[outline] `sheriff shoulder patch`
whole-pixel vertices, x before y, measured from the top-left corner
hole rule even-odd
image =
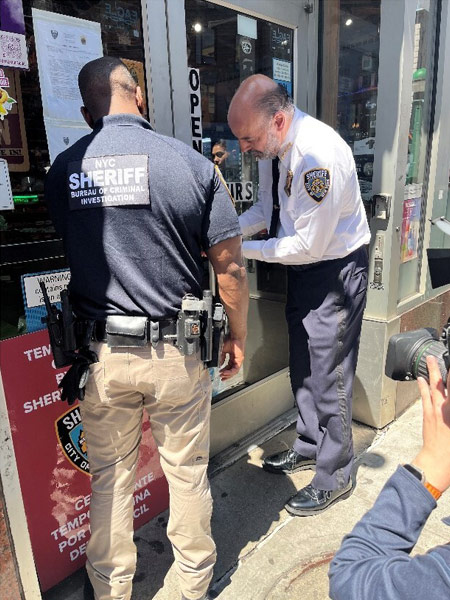
[[[307,171],[304,175],[304,185],[307,193],[315,202],[320,203],[325,197],[329,190],[331,181],[330,180],[330,174],[328,169],[321,168],[317,168]]]
[[[215,171],[226,190],[230,198],[231,202],[235,205],[235,202],[226,182],[218,166],[219,165],[214,165]]]

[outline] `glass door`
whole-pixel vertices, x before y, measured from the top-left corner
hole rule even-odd
[[[375,143],[380,35],[380,20],[381,0],[340,0],[334,1],[322,0],[321,5],[322,58],[320,71],[321,75],[318,96],[319,118],[337,130],[352,149],[355,160],[362,197],[368,208],[372,195],[372,184]]]
[[[192,115],[195,120],[193,131],[193,145],[220,168],[232,196],[238,213],[242,213],[258,199],[258,164],[250,154],[243,154],[227,123],[228,107],[237,88],[246,77],[256,73],[262,73],[282,83],[292,96],[294,89],[294,27],[289,27],[233,9],[203,0],[185,0],[185,11],[187,55],[191,92],[195,92]],[[244,372],[234,385],[250,385],[288,366],[288,346],[284,310],[286,295],[286,271],[284,266],[256,261],[247,261],[250,289],[249,334]],[[261,231],[259,235],[264,235],[268,231]]]

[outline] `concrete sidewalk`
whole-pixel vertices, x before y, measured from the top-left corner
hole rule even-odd
[[[355,465],[356,489],[348,500],[340,502],[321,515],[304,518],[290,516],[283,508],[285,501],[311,479],[311,471],[304,471],[292,476],[283,476],[267,473],[261,469],[262,456],[290,447],[295,435],[295,427],[291,425],[264,443],[250,446],[243,457],[234,461],[230,452],[212,461],[211,482],[214,500],[213,531],[217,545],[218,557],[210,596],[225,600],[323,600],[328,598],[328,565],[342,538],[372,505],[384,483],[400,463],[409,461],[416,455],[421,443],[421,403],[417,402],[395,422],[380,432],[354,422],[353,429],[357,459]],[[134,582],[133,600],[179,600],[180,594],[174,570],[171,549],[165,534],[168,514],[164,513],[137,531],[138,567]],[[440,500],[437,508],[430,518],[415,550],[422,553],[434,545],[449,542],[450,493],[446,493]],[[44,595],[44,600],[83,600],[83,572],[78,572]]]

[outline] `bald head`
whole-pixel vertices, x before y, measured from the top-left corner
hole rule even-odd
[[[92,122],[108,114],[121,113],[127,113],[140,114],[139,99],[143,100],[140,89],[128,69],[122,61],[114,57],[104,57],[88,62],[81,70],[78,77],[78,83],[84,106],[83,114],[89,125],[93,125],[88,119],[85,113],[90,115]]]
[[[243,152],[250,151],[258,158],[273,158],[277,153],[292,121],[295,108],[285,88],[263,74],[257,74],[249,77],[242,82],[231,101],[228,114],[228,121],[231,129],[239,141]],[[265,135],[263,130],[267,130]]]
[[[293,112],[293,103],[289,96],[285,87],[277,83],[265,75],[259,74],[248,77],[242,82],[235,94],[230,104],[229,111],[229,117],[233,118],[239,115],[244,115],[250,111],[252,117],[259,116],[269,118],[279,111]]]

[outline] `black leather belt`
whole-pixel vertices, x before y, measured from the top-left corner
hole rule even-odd
[[[115,316],[109,320],[96,320],[93,327],[92,340],[100,342],[108,342],[108,345],[117,347],[124,346],[143,346],[150,342],[154,345],[160,340],[171,341],[176,341],[177,325],[177,318],[158,320],[154,321],[147,317],[135,317],[129,316],[125,317]]]
[[[352,252],[346,256],[333,259],[331,259],[300,265],[288,265],[288,269],[295,271],[303,271],[315,268],[324,265],[339,264],[339,262],[344,263],[348,263],[355,258],[358,253],[363,251],[368,252],[366,245],[362,245]]]
[[[311,269],[316,267],[324,263],[325,262],[330,262],[328,261],[320,261],[318,262],[305,264],[303,265],[288,265],[288,268],[294,271],[303,271]]]

